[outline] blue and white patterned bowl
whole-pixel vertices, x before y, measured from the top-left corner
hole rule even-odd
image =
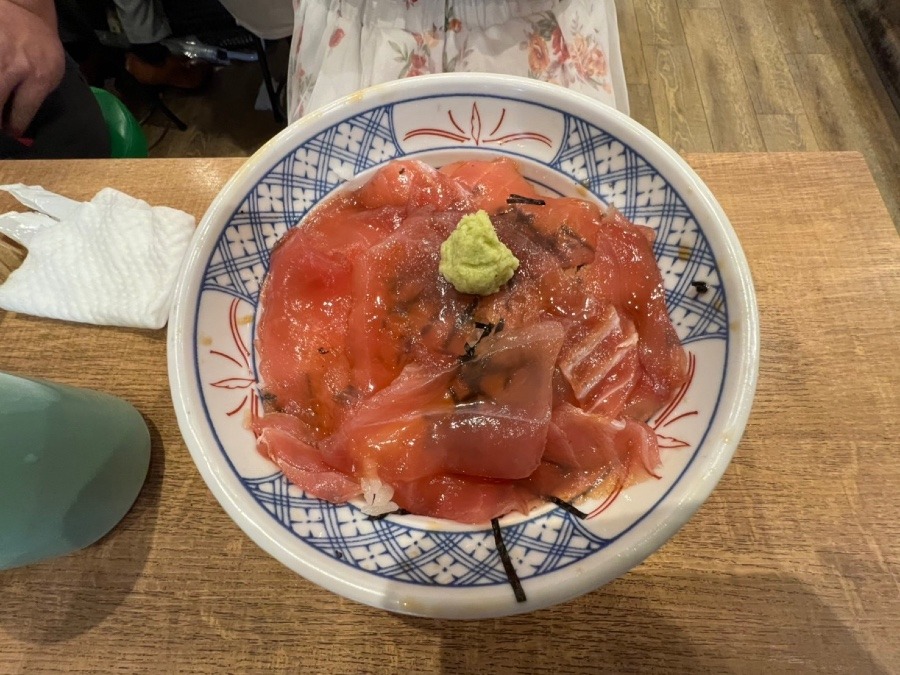
[[[302,576],[343,596],[392,611],[435,617],[482,618],[531,611],[587,593],[632,568],[673,535],[709,495],[731,459],[748,417],[755,388],[758,358],[758,320],[751,278],[742,250],[721,208],[693,171],[659,139],[619,112],[557,86],[513,78],[482,75],[441,75],[408,79],[368,89],[300,120],[273,139],[242,167],[213,202],[200,225],[182,270],[169,325],[169,375],[179,424],[196,465],[225,510],[257,544]],[[628,488],[610,502],[580,504],[590,517],[582,520],[554,506],[500,521],[500,532],[413,516],[394,516],[372,521],[353,504],[335,506],[304,494],[258,453],[246,421],[260,408],[252,333],[259,292],[275,242],[315,205],[349,180],[397,157],[413,156],[433,164],[500,155],[516,158],[527,177],[548,192],[598,199],[657,231],[655,250],[664,277],[670,315],[690,355],[691,380],[674,402],[650,421],[663,446],[661,478]],[[494,534],[502,539],[522,588],[514,593]],[[693,282],[703,282],[708,290],[700,294]]]

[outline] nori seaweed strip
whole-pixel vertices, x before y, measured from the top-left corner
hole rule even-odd
[[[495,327],[494,332],[496,334],[502,332],[505,326],[505,320],[501,317]]]
[[[516,572],[502,537],[502,533],[500,528],[498,519],[494,518],[491,522],[495,543],[506,574],[515,596],[517,602],[526,602],[526,597],[524,590]]]
[[[475,345],[470,345],[467,341],[464,345],[464,349],[465,353],[459,357],[460,362],[465,362],[471,360],[475,358]]]
[[[588,514],[582,511],[570,503],[555,496],[549,495],[551,496],[545,496],[544,499],[553,503],[563,510],[579,519],[583,520],[587,518]]]
[[[481,333],[475,343],[470,345],[467,341],[464,345],[464,354],[459,357],[461,362],[466,362],[475,358],[476,354],[475,350],[478,344],[494,330],[494,323],[488,323],[486,324],[475,320],[474,324],[476,328],[481,330]]]
[[[381,520],[385,518],[390,515],[406,515],[410,513],[410,512],[402,508],[392,512],[386,513],[376,516],[367,516],[367,520],[374,521]]]
[[[494,323],[486,323],[475,321],[474,324],[476,328],[482,331],[479,341],[487,336],[491,333],[494,328]]]
[[[706,293],[709,289],[707,283],[703,281],[694,281],[690,283],[696,290],[698,294],[702,294]]]
[[[526,205],[542,206],[546,205],[546,201],[542,199],[537,199],[515,194],[510,194],[506,201],[509,205],[515,205],[519,204]]]

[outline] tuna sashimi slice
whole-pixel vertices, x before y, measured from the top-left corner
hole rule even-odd
[[[360,493],[360,487],[358,482],[325,462],[320,451],[306,440],[308,431],[295,416],[281,413],[270,413],[255,421],[254,429],[258,436],[258,448],[261,453],[275,463],[292,483],[313,496],[337,503],[348,501]]]
[[[499,236],[505,243],[508,239],[515,241],[525,240],[531,248],[540,253],[540,258],[527,251],[521,251],[524,258],[538,260],[538,269],[525,270],[537,275],[548,266],[548,256],[552,269],[567,269],[591,263],[593,259],[602,215],[598,205],[574,198],[542,198],[545,203],[541,205],[516,205],[496,214],[494,221]],[[514,245],[509,247],[516,253]]]
[[[542,461],[538,469],[527,478],[516,483],[536,500],[545,501],[550,497],[555,497],[567,501],[572,501],[589,491],[594,492],[601,483],[605,475],[602,471],[590,470],[585,470],[562,466],[549,461]]]
[[[365,209],[375,209],[387,206],[392,207],[400,207],[410,210],[426,207],[436,210],[462,210],[471,208],[471,194],[461,183],[450,178],[432,167],[417,160],[398,160],[387,164],[380,168],[371,179],[356,192],[354,196],[356,202]]]
[[[443,167],[440,172],[456,181],[474,195],[474,205],[476,209],[483,209],[489,213],[493,213],[507,205],[507,199],[513,194],[535,198],[540,196],[533,187],[521,174],[515,162],[507,158],[500,158],[487,162],[475,162],[467,161],[450,164]]]
[[[328,435],[337,427],[343,414],[338,396],[350,386],[350,369],[344,337],[350,308],[351,268],[349,261],[340,253],[322,251],[311,244],[316,234],[303,232],[289,238],[273,253],[268,277],[261,296],[262,311],[258,322],[257,348],[264,357],[260,359],[260,375],[265,384],[268,407],[295,414],[321,437]]]
[[[638,335],[633,323],[628,318],[623,318],[613,305],[607,304],[600,312],[575,323],[567,333],[565,345],[561,352],[558,364],[582,407],[590,412],[601,413],[611,418],[617,417],[625,405],[638,379]]]
[[[335,456],[341,456],[341,466],[352,466],[357,475],[375,475],[384,482],[407,481],[443,473],[475,476],[491,479],[516,479],[526,477],[537,468],[543,454],[552,401],[554,364],[564,335],[559,323],[547,322],[516,331],[504,331],[478,343],[474,358],[444,369],[409,366],[395,381],[363,402],[327,445]]]
[[[433,439],[448,450],[448,468],[455,473],[501,479],[523,478],[533,472],[540,463],[550,420],[554,367],[565,334],[560,324],[548,321],[514,331],[510,330],[492,336],[478,344],[475,358],[462,364],[449,388],[456,402],[453,413],[436,419],[433,430]]]
[[[686,376],[687,366],[686,355],[668,315],[662,278],[653,255],[652,244],[646,229],[632,224],[614,210],[603,219],[594,263],[583,268],[577,275],[583,280],[584,292],[596,298],[603,298],[613,303],[624,317],[633,322],[638,335],[639,378],[623,409],[623,413],[637,419],[646,419],[673,395]]]
[[[654,476],[660,460],[655,432],[643,422],[628,418],[614,419],[586,412],[574,406],[563,404],[555,409],[544,459],[566,468],[613,474],[622,478],[629,476],[645,477]]]
[[[357,258],[353,264],[352,285],[353,305],[347,330],[347,339],[355,387],[365,395],[383,388],[396,378],[408,362],[425,363],[449,357],[451,362],[464,351],[467,323],[464,319],[472,298],[459,293],[439,273],[440,244],[462,215],[454,212],[428,217],[424,215],[407,218],[400,229]]]
[[[452,475],[443,475],[397,484],[392,498],[400,507],[412,513],[451,520],[469,524],[482,524],[511,512],[527,513],[535,502],[534,496],[526,489],[514,483],[498,482],[472,477]]]
[[[440,368],[410,365],[389,385],[364,400],[336,434],[323,442],[334,464],[341,466],[348,473],[367,478],[375,478],[392,485],[399,481],[430,477],[446,471],[446,456],[443,448],[435,448],[428,444],[432,422],[428,415],[440,415],[452,409],[452,403],[447,395],[447,388],[453,376],[452,368]]]

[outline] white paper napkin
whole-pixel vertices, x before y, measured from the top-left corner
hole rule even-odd
[[[78,202],[37,187],[14,184],[0,187],[37,212],[0,214],[0,231],[29,249],[27,257],[0,287],[0,308],[45,317],[94,324],[146,328],[162,328],[167,320],[177,273],[194,230],[195,218],[184,212],[164,206],[152,207],[145,202],[110,188],[103,189],[89,202]]]

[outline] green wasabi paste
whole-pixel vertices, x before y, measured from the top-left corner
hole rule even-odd
[[[464,215],[451,235],[441,245],[440,273],[461,293],[481,295],[489,295],[498,291],[502,285],[509,281],[519,266],[519,261],[499,239],[487,213],[480,209],[477,213]]]

